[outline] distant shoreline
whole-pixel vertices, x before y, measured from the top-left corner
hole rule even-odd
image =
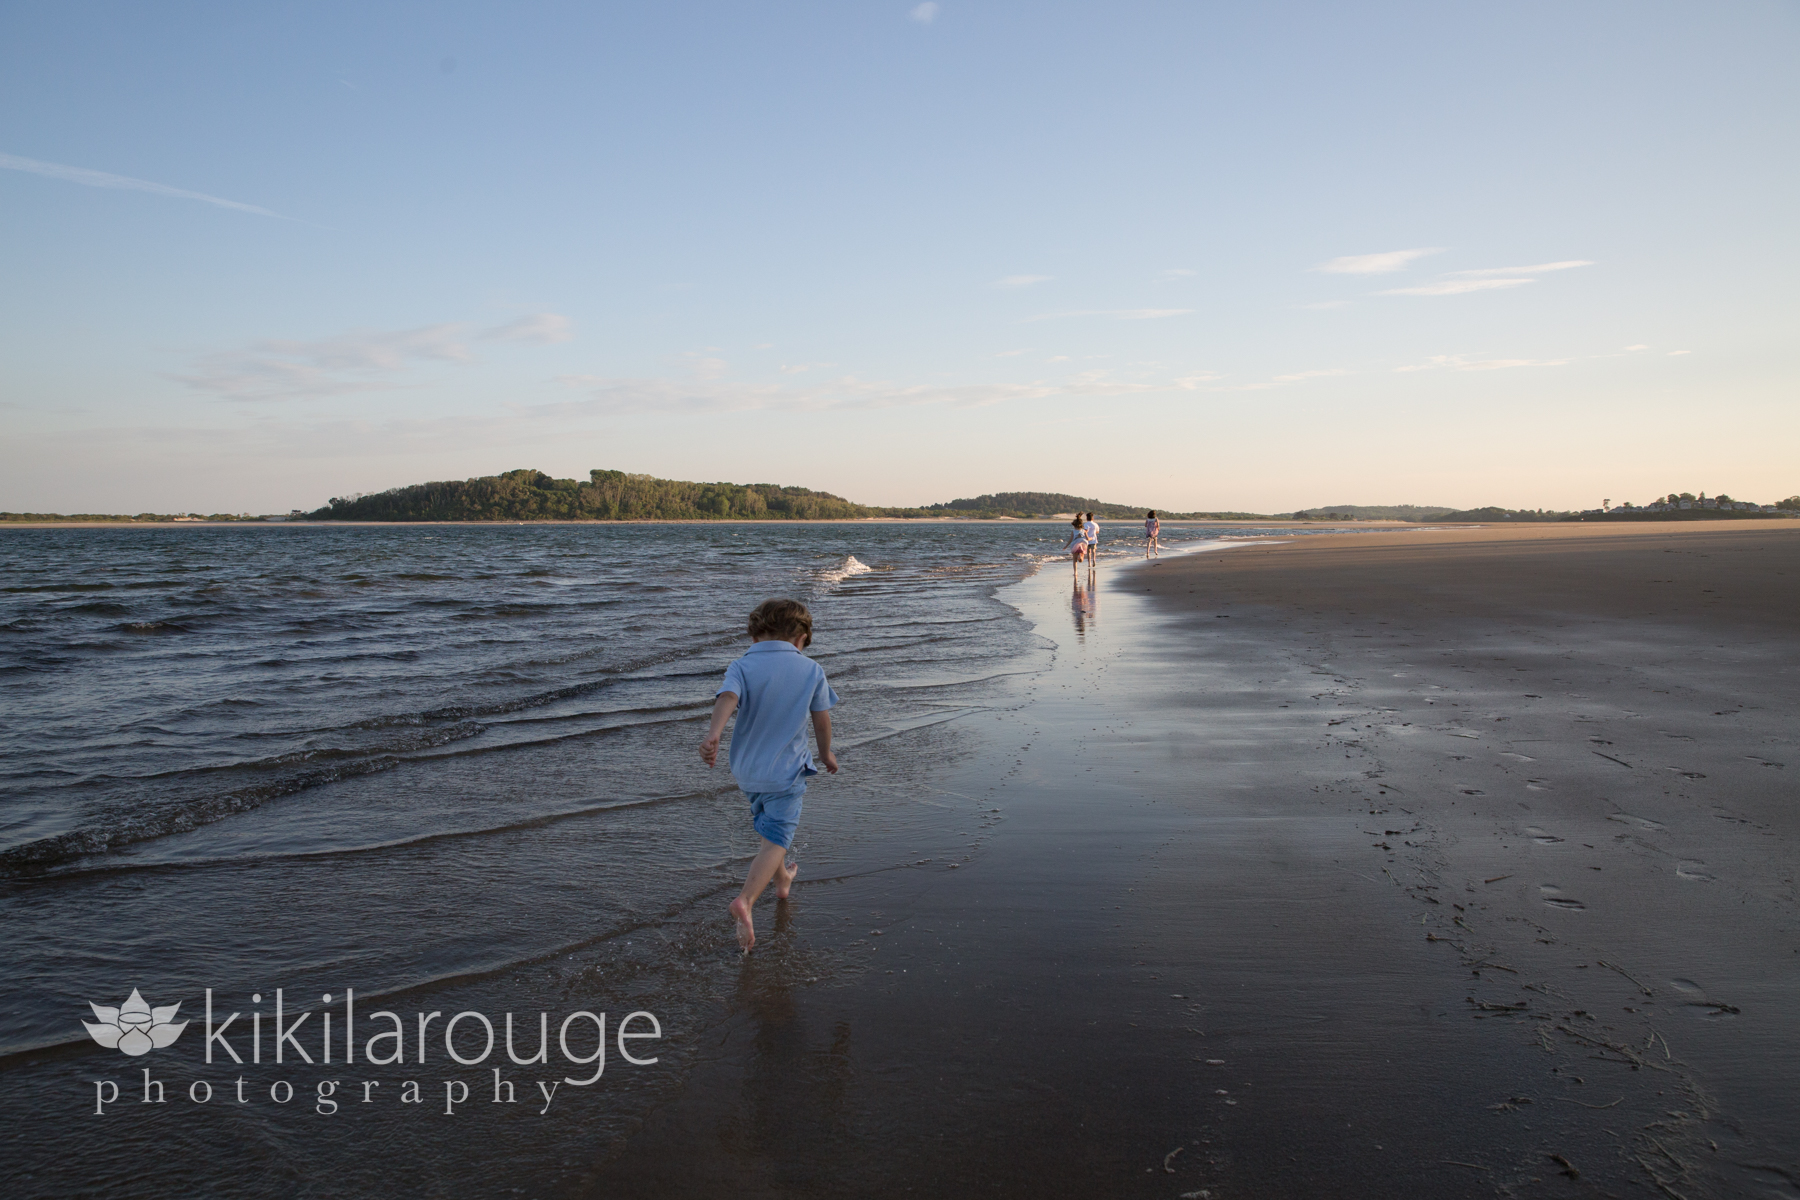
[[[421,527],[597,526],[618,527],[659,525],[784,527],[798,525],[988,525],[1003,524],[1065,526],[1067,518],[860,517],[856,518],[581,519],[401,521],[257,520],[221,521],[131,521],[81,520],[0,522],[0,530],[88,529],[365,528]],[[1636,515],[1617,519],[1573,517],[1554,520],[1412,521],[1395,519],[1297,520],[1290,518],[1194,518],[1161,520],[1164,526],[1265,526],[1285,529],[1354,527],[1363,530],[1419,530],[1457,528],[1531,529],[1565,525],[1675,525],[1691,529],[1696,523],[1710,526],[1796,517],[1789,513],[1747,513],[1698,519],[1687,515]],[[1139,524],[1137,518],[1117,518],[1101,523],[1104,529],[1132,528]]]
[[[59,521],[0,523],[0,529],[134,528],[160,529],[425,527],[464,526],[640,526],[650,525],[783,527],[795,525],[858,525],[879,524],[902,525],[986,525],[1007,524],[1064,526],[1067,519],[1039,518],[868,517],[864,518],[800,518],[788,519],[746,518],[613,520],[586,519],[459,521]],[[1165,526],[1224,526],[1269,525],[1289,527],[1348,525],[1389,528],[1425,528],[1419,523],[1394,520],[1329,522],[1313,520],[1297,521],[1285,518],[1223,519],[1163,520]],[[1103,528],[1138,525],[1138,519],[1123,518],[1101,523]]]

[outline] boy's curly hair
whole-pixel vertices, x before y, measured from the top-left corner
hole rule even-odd
[[[793,599],[769,599],[758,605],[749,616],[748,631],[752,639],[771,639],[790,640],[804,635],[804,645],[810,645],[812,638],[812,617],[805,605]]]

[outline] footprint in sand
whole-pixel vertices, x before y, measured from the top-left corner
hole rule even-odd
[[[1624,813],[1618,813],[1609,815],[1609,820],[1627,824],[1648,831],[1662,831],[1667,828],[1664,824],[1650,819]]]
[[[1563,896],[1560,888],[1554,885],[1540,885],[1540,892],[1547,905],[1567,910],[1584,910],[1586,905],[1581,901]]]
[[[1482,790],[1471,788],[1462,788],[1458,790],[1463,794],[1473,796],[1481,796],[1485,794]]]
[[[1525,833],[1539,844],[1549,845],[1563,842],[1565,839],[1550,834],[1546,831],[1534,826],[1525,828]]]
[[[1682,999],[1686,1006],[1704,1010],[1700,1015],[1706,1019],[1717,1019],[1737,1016],[1741,1010],[1736,1006],[1710,999],[1705,989],[1695,981],[1685,978],[1675,978],[1670,980],[1671,987]]]
[[[1713,881],[1715,877],[1703,870],[1705,864],[1699,861],[1690,860],[1679,862],[1675,871],[1678,878],[1687,881],[1696,881],[1700,882]]]
[[[1551,789],[1547,781],[1542,779],[1528,779],[1526,785],[1528,790],[1537,791],[1546,791]]]

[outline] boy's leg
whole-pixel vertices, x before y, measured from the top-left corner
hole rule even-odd
[[[752,819],[763,845],[751,862],[745,886],[729,908],[737,928],[737,935],[741,948],[747,952],[755,943],[752,908],[772,879],[779,879],[777,895],[785,899],[798,868],[783,866],[802,808],[805,784],[798,782],[792,790],[781,793],[758,793],[750,796]]]
[[[752,913],[753,907],[760,895],[780,869],[787,852],[784,847],[763,839],[763,847],[752,861],[746,883],[739,896],[732,901],[729,908],[737,927],[737,935],[740,946],[747,951],[754,945],[755,937]]]

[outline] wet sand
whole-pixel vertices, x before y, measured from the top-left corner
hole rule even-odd
[[[1023,686],[1016,706],[978,714],[987,750],[946,770],[941,841],[908,870],[801,882],[790,905],[758,910],[766,934],[682,1086],[624,1140],[597,1147],[574,1195],[1372,1196],[1798,1195],[1800,951],[1796,948],[1794,734],[1800,529],[1756,526],[1545,528],[1314,537],[1106,568],[1095,592],[1049,570],[1013,596],[1059,646],[1054,668]],[[862,964],[820,983],[821,960]]]

